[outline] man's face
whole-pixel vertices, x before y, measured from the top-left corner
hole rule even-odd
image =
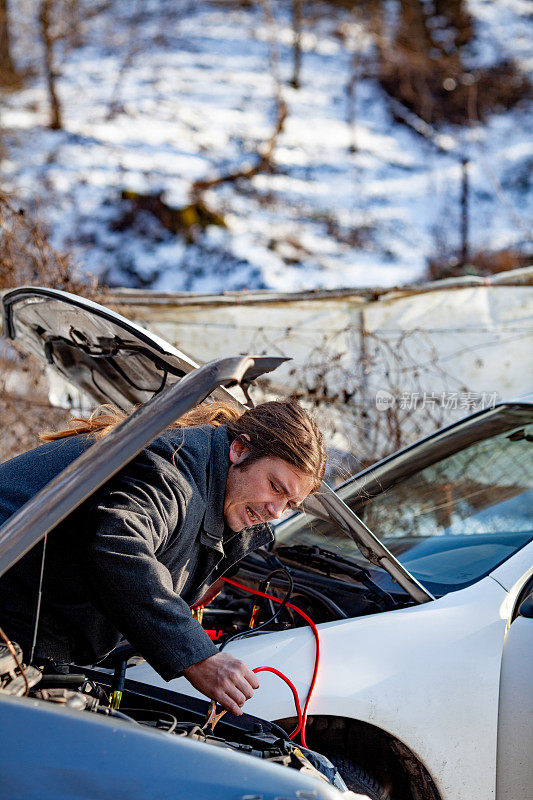
[[[227,478],[224,505],[224,517],[229,528],[234,531],[239,531],[246,527],[279,518],[287,508],[300,505],[312,490],[314,483],[313,478],[279,458],[265,457],[252,462],[247,467],[245,463],[248,451],[238,438],[230,446],[230,465]]]

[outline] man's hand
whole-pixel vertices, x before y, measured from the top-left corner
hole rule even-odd
[[[260,686],[256,676],[245,663],[227,653],[218,653],[185,669],[183,674],[196,689],[210,698],[215,700],[230,712],[238,716],[242,714],[242,707],[247,699],[251,698],[255,689]]]

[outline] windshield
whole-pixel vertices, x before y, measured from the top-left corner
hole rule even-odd
[[[362,490],[362,480],[356,480],[339,491],[340,496],[364,521],[370,529],[409,571],[415,577],[434,594],[439,595],[467,586],[488,573],[532,539],[533,482],[533,427],[530,410],[508,409],[491,418],[484,432],[482,424],[474,425],[470,443],[467,438],[459,450],[452,434],[447,443],[448,455],[442,456],[442,447],[429,445],[439,457],[431,463],[417,451],[428,450],[427,442],[389,462],[373,475],[374,489],[370,492],[368,482]],[[365,562],[353,541],[331,523],[307,517],[306,521],[291,524],[277,539],[285,545],[299,543],[316,544],[339,552],[360,564]],[[398,474],[398,461],[403,461],[404,478]],[[376,485],[387,486],[373,496]],[[389,486],[388,475],[394,475],[394,482]]]

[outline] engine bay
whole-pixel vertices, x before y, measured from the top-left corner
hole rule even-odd
[[[290,629],[306,623],[290,606],[296,606],[312,618],[316,624],[388,611],[412,605],[414,601],[383,571],[358,566],[334,553],[319,547],[301,545],[296,547],[277,547],[275,552],[259,551],[247,557],[232,577],[250,589],[270,594],[282,601],[283,608],[276,613],[274,602],[267,598],[258,598],[221,579],[219,586],[219,593],[207,603],[196,608],[195,614],[213,641],[222,646],[231,638],[251,634],[260,627],[270,631]]]
[[[184,737],[213,746],[225,748],[294,769],[334,785],[342,791],[347,791],[344,782],[328,759],[291,741],[285,731],[273,723],[244,714],[240,718],[229,715],[210,730],[206,724],[209,702],[128,680],[123,681],[118,704],[114,687],[118,671],[125,670],[126,661],[118,662],[114,671],[70,665],[59,668],[23,665],[21,648],[14,642],[0,643],[0,695],[24,696],[74,711],[108,717],[114,722],[120,720],[128,724],[145,726],[166,736]]]

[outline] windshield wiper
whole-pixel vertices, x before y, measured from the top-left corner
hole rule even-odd
[[[396,605],[398,601],[372,579],[370,571],[365,567],[357,566],[347,558],[317,545],[278,545],[276,549],[276,555],[283,557],[287,557],[292,560],[291,556],[297,556],[303,559],[306,566],[313,566],[313,561],[317,568],[323,571],[325,567],[330,567],[329,572],[334,571],[340,572],[354,578],[370,590],[377,593],[384,599]]]

